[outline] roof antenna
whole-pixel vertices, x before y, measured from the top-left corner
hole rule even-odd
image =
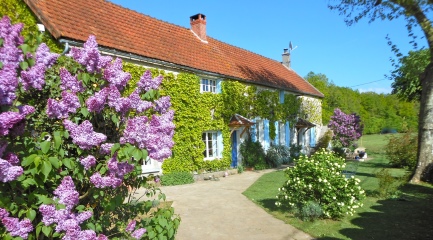
[[[298,47],[298,46],[293,47],[292,43],[290,40],[289,47],[289,53],[290,53]]]

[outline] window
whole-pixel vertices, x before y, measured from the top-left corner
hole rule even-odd
[[[217,81],[216,80],[202,79],[201,80],[200,87],[200,91],[203,92],[209,92],[216,93],[217,83]]]
[[[209,159],[218,157],[218,151],[217,132],[215,131],[210,131],[208,132],[204,132],[202,135],[202,139],[205,144],[205,150],[203,153],[205,159]]]

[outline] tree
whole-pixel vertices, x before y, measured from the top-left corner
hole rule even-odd
[[[350,114],[346,114],[339,109],[337,107],[334,111],[334,115],[332,116],[328,126],[333,132],[334,134],[333,138],[333,142],[334,146],[341,147],[350,147],[355,140],[359,139],[362,135],[363,127],[361,123],[360,117],[354,113]]]
[[[422,88],[420,105],[419,122],[418,126],[419,130],[418,137],[419,143],[417,157],[418,159],[417,166],[410,181],[416,183],[422,180],[430,180],[432,175],[430,167],[433,163],[433,62],[433,27],[431,18],[426,15],[433,10],[433,1],[429,0],[390,0],[386,1],[378,0],[367,0],[361,1],[341,0],[337,3],[328,5],[330,9],[335,10],[345,17],[345,21],[349,26],[364,18],[368,18],[370,23],[376,20],[392,20],[399,17],[403,17],[407,22],[406,26],[410,36],[415,40],[417,36],[413,33],[413,29],[416,25],[420,27],[424,36],[427,41],[430,62],[426,67],[420,77],[421,88]],[[393,51],[398,51],[397,46],[392,45]],[[412,40],[412,44],[416,47],[416,42]]]
[[[399,66],[393,71],[391,73],[390,79],[395,80],[392,84],[393,89],[392,93],[397,95],[399,98],[410,101],[420,101],[421,96],[421,92],[420,76],[424,71],[426,67],[430,62],[429,55],[429,51],[426,49],[416,51],[410,51],[408,55],[403,57],[399,59]]]

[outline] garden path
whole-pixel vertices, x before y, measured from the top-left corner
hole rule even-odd
[[[163,193],[165,193],[168,201],[173,201],[173,205],[175,212],[181,216],[181,223],[177,234],[175,238],[179,240],[226,239],[241,240],[245,239],[254,240],[271,239],[269,240],[314,239],[305,233],[284,222],[273,217],[264,210],[246,198],[242,193],[262,175],[273,170],[264,170],[262,171],[248,171],[241,174],[231,175],[225,178],[220,178],[220,181],[199,181],[193,184],[161,187]]]

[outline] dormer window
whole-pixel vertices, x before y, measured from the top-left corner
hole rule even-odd
[[[205,79],[201,79],[200,87],[200,91],[203,92],[207,92],[216,93],[217,83],[217,81],[215,80]]]

